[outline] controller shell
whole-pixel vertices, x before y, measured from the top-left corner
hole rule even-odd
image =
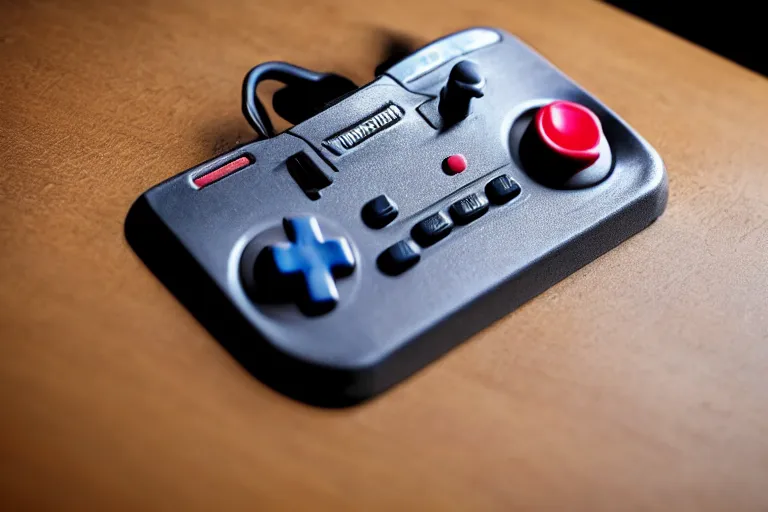
[[[252,142],[179,174],[145,192],[132,207],[126,222],[127,239],[146,264],[245,367],[267,384],[299,400],[322,406],[345,406],[364,400],[385,390],[653,222],[663,212],[668,197],[665,167],[656,151],[625,122],[518,39],[497,29],[472,29],[497,33],[499,41],[459,56],[451,42],[471,32],[466,31],[438,40],[315,116],[274,137]],[[315,215],[327,237],[344,236],[351,243],[358,265],[351,276],[338,280],[339,306],[325,315],[306,317],[292,304],[257,304],[249,297],[242,280],[243,253],[249,243],[261,246],[286,240],[280,224],[284,216]],[[516,150],[527,117],[536,108],[559,98],[583,104],[598,116],[611,149],[612,170],[604,182],[574,191],[545,187],[523,170]],[[471,192],[482,192],[487,181],[506,173],[522,187],[521,195],[504,206],[492,206],[486,214],[466,226],[456,226],[448,237],[422,250],[420,263],[397,277],[386,276],[375,266],[378,255],[397,241],[410,238],[413,225]],[[487,81],[484,98],[472,102],[471,116],[452,126],[441,126],[435,114],[440,90],[453,64],[464,57],[478,63]],[[323,142],[393,103],[404,111],[398,122],[340,155]],[[320,191],[319,200],[310,200],[287,171],[286,159],[303,150],[334,183]],[[382,193],[396,201],[400,211],[395,221],[380,230],[367,227],[361,218],[362,205]],[[203,188],[194,187],[193,179],[243,155],[251,157],[253,164]],[[467,156],[468,170],[450,177],[441,170],[441,161],[456,152]]]

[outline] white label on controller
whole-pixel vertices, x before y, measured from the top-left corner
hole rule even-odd
[[[404,110],[396,104],[389,104],[381,110],[340,133],[323,141],[323,145],[329,149],[337,155],[341,155],[346,151],[358,145],[373,136],[398,122],[404,116]]]

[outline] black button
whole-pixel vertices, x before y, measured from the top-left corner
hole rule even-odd
[[[446,237],[450,233],[453,228],[453,223],[447,215],[441,211],[435,214],[422,220],[413,228],[412,233],[413,237],[423,248],[431,245]]]
[[[456,223],[461,225],[469,223],[478,218],[488,211],[489,205],[488,199],[481,194],[477,194],[473,193],[452,204],[449,210]]]
[[[306,152],[301,151],[288,158],[286,163],[290,175],[308,197],[313,200],[320,199],[320,190],[332,184],[333,181],[331,177],[327,176]]]
[[[374,229],[380,229],[392,222],[398,216],[398,210],[397,206],[390,198],[385,195],[380,195],[365,204],[362,210],[362,217],[365,224]]]
[[[420,259],[420,248],[412,241],[408,240],[404,240],[396,243],[381,253],[377,259],[377,263],[381,271],[392,276],[399,275],[414,266]]]
[[[485,190],[488,199],[495,204],[503,204],[518,196],[520,194],[521,190],[520,186],[506,175],[502,175],[493,179],[486,185]]]

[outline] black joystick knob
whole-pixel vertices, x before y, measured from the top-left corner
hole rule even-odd
[[[483,97],[486,80],[481,74],[478,65],[471,61],[464,60],[453,66],[446,84],[441,91],[438,109],[441,116],[449,123],[460,121],[469,115],[471,107],[471,99]]]

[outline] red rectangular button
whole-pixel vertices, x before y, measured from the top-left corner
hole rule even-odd
[[[223,178],[251,164],[251,159],[247,156],[243,156],[239,158],[194,179],[193,182],[197,187],[202,188]]]

